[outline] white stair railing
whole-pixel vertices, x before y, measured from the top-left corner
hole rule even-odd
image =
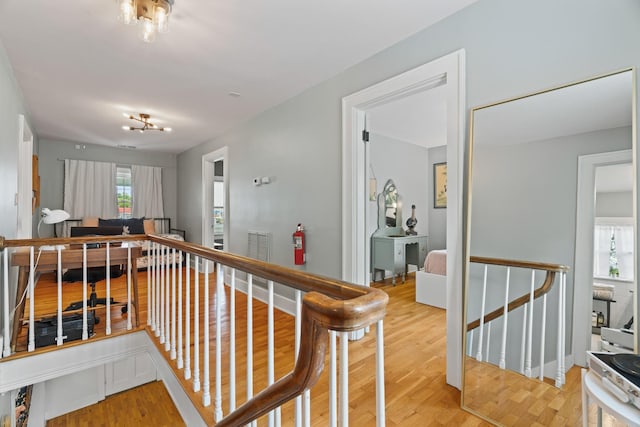
[[[555,344],[547,342],[547,329],[549,325],[547,307],[547,298],[554,298],[557,302],[557,311],[555,355],[555,383],[560,388],[565,382],[565,370],[564,353],[565,349],[566,283],[567,266],[479,257],[471,257],[472,267],[469,286],[482,291],[469,298],[468,319],[474,320],[467,325],[466,350],[467,356],[495,365],[502,369],[515,369],[531,379],[536,369],[538,379],[543,380],[546,360],[546,348]],[[491,349],[491,333],[492,327],[502,332],[498,348]],[[513,270],[523,273],[529,271],[530,277],[526,286],[523,282],[523,274],[514,279]],[[515,323],[511,321],[510,311],[519,311],[522,317]],[[536,289],[536,282],[541,280],[536,271],[544,274],[543,284]],[[510,295],[517,292],[518,288],[529,288],[526,294]],[[534,330],[539,338],[534,343]],[[534,347],[538,351],[534,360]],[[557,290],[550,294],[552,287]],[[479,332],[474,336],[476,328]],[[472,301],[478,301],[476,306]]]
[[[212,404],[210,385],[214,380],[212,417],[220,426],[244,424],[255,425],[258,417],[267,416],[270,425],[280,426],[283,422],[282,404],[295,398],[293,418],[296,426],[311,426],[313,400],[309,389],[320,375],[325,346],[331,341],[328,368],[333,379],[328,384],[329,407],[320,411],[329,413],[330,425],[348,426],[349,420],[349,335],[375,323],[376,370],[371,384],[375,386],[376,426],[385,426],[384,365],[384,338],[382,321],[387,301],[387,295],[380,291],[320,277],[170,239],[150,236],[107,236],[55,239],[5,240],[0,237],[3,294],[2,317],[4,322],[2,356],[9,356],[14,352],[23,317],[22,313],[15,316],[17,333],[13,334],[10,325],[11,317],[9,271],[11,266],[21,266],[24,297],[21,308],[28,307],[28,332],[23,340],[27,352],[36,351],[35,323],[39,314],[35,281],[37,271],[56,271],[53,287],[56,298],[54,316],[57,322],[54,345],[63,346],[67,341],[63,324],[65,301],[70,300],[67,291],[82,286],[82,304],[71,312],[82,315],[82,340],[91,340],[92,333],[89,315],[96,310],[88,305],[89,269],[101,266],[106,272],[104,291],[106,298],[105,335],[138,327],[140,303],[146,307],[146,325],[174,365],[200,396],[204,408]],[[266,332],[267,347],[256,350],[253,342],[255,322],[253,316],[257,304],[267,304],[267,325],[257,325]],[[276,378],[276,369],[282,361],[281,352],[290,350],[296,364],[292,372],[281,378]],[[64,286],[62,273],[64,268],[81,268],[83,281],[72,288]],[[240,320],[247,324],[246,355],[236,352],[236,323]],[[242,405],[236,402],[240,395],[236,387],[239,363],[246,363],[246,391]],[[278,330],[277,320],[283,307],[295,318],[295,331]],[[291,307],[282,306],[282,297],[274,292],[277,286],[294,289],[295,299]],[[146,272],[138,274],[135,261],[142,256],[141,238],[147,241]],[[266,357],[266,378],[259,378],[253,368],[255,357]],[[56,248],[52,251],[38,251],[40,244],[54,241],[63,245],[75,245],[81,249]],[[125,276],[118,281],[110,280],[111,265],[125,265]],[[146,278],[147,294],[143,301],[138,301],[138,278]],[[247,310],[238,310],[236,294],[239,290],[246,293]],[[291,333],[295,343],[290,348],[277,337]],[[126,319],[115,318],[110,311],[118,306],[123,307]],[[266,388],[254,395],[255,383],[266,384]],[[118,304],[110,303],[115,291],[118,296]],[[210,369],[210,355],[214,356],[214,370]],[[92,248],[95,243],[101,244],[99,249]]]

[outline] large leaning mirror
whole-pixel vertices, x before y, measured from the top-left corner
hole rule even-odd
[[[471,134],[469,164],[468,223],[466,268],[462,407],[495,423],[505,425],[523,425],[559,423],[575,408],[558,409],[557,401],[568,402],[569,394],[580,401],[580,366],[586,366],[586,351],[609,349],[613,351],[638,353],[638,338],[634,302],[638,295],[634,260],[635,210],[635,167],[632,156],[635,120],[633,114],[635,71],[630,69],[472,109],[470,122]],[[610,332],[621,333],[627,340],[624,344],[611,341]]]

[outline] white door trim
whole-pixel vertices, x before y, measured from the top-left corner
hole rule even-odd
[[[23,114],[18,114],[18,164],[17,195],[16,199],[17,209],[17,228],[16,235],[18,239],[28,239],[32,238],[33,224],[33,213],[32,208],[33,198],[32,175],[33,138],[33,134]]]
[[[594,203],[595,191],[595,177],[596,167],[624,163],[629,163],[633,162],[632,149],[619,151],[579,156],[578,163],[575,257],[573,316],[573,329],[572,352],[575,364],[585,367],[587,366],[586,351],[590,349],[591,340],[592,304],[593,261],[594,247],[595,207]],[[634,322],[634,328],[637,337],[637,329]]]
[[[224,221],[225,225],[223,235],[225,251],[229,249],[229,186],[228,171],[229,159],[228,148],[226,146],[202,156],[202,245],[211,248],[213,247],[213,243],[211,231],[211,213],[209,210],[212,203],[212,192],[214,177],[214,161],[223,160],[223,173],[225,197]]]
[[[447,212],[447,352],[447,383],[459,388],[461,384],[462,318],[462,217],[463,213],[462,192],[465,136],[465,50],[459,50],[448,55],[396,76],[343,98],[342,106],[342,276],[344,280],[363,285],[369,285],[369,243],[367,213],[368,188],[366,178],[368,174],[366,149],[360,138],[366,109],[441,85],[446,84],[447,118],[448,203]]]

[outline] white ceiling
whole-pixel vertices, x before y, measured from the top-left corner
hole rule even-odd
[[[296,0],[244,1],[176,0],[168,34],[160,34],[154,44],[144,44],[138,37],[137,28],[123,26],[116,21],[117,5],[113,0],[2,0],[0,4],[0,39],[6,50],[32,118],[32,127],[39,137],[113,146],[130,145],[143,149],[177,153],[218,136],[249,118],[286,100],[476,1],[472,0],[327,0],[320,2],[301,2]],[[120,127],[128,124],[123,113],[149,113],[156,124],[174,128],[172,134],[125,132]],[[238,92],[240,97],[229,96],[229,92]]]
[[[442,85],[438,87],[384,104],[368,111],[368,129],[373,133],[421,146],[427,148],[446,144],[446,86]]]
[[[524,143],[589,132],[626,126],[630,126],[632,122],[632,96],[633,92],[632,73],[628,71],[532,96],[522,98],[473,112],[473,143],[498,145]]]

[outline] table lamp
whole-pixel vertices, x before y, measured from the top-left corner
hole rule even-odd
[[[37,229],[38,238],[40,238],[40,226],[42,223],[55,225],[64,221],[70,217],[70,214],[63,210],[51,210],[47,208],[43,208],[41,211],[41,218],[38,224]],[[39,249],[44,250],[52,250],[57,249],[57,247],[49,246],[43,246]]]

